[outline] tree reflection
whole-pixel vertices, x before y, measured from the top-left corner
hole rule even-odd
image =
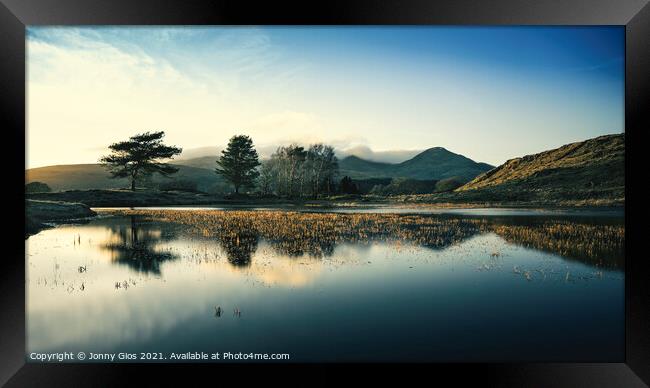
[[[261,239],[265,240],[277,254],[292,257],[307,256],[317,258],[332,256],[338,244],[371,244],[376,242],[394,244],[398,246],[410,245],[440,250],[459,244],[474,236],[484,233],[494,233],[509,242],[526,247],[545,251],[597,267],[622,268],[624,259],[625,228],[622,223],[614,221],[575,219],[557,219],[534,217],[506,218],[411,214],[407,215],[362,213],[356,214],[330,213],[306,213],[283,211],[218,211],[132,210],[124,212],[164,221],[166,225],[189,225],[192,235],[217,240],[233,267],[249,267]],[[153,251],[150,247],[160,239],[160,230],[149,226],[139,232],[132,221],[132,227],[119,231],[120,243],[113,246],[121,260],[144,270],[150,267],[153,271],[159,263],[171,258],[170,254]],[[143,256],[155,259],[142,260]]]
[[[259,238],[258,234],[248,231],[244,232],[225,235],[220,238],[220,243],[226,254],[229,263],[235,267],[246,267],[251,266],[252,256],[257,249]]]
[[[308,256],[314,258],[319,258],[328,257],[333,255],[336,244],[335,240],[318,238],[306,239],[300,236],[292,236],[284,240],[269,240],[271,247],[278,253],[290,257],[297,257]]]
[[[110,228],[112,233],[107,243],[103,245],[103,249],[108,249],[111,253],[113,261],[118,264],[125,265],[138,272],[147,273],[160,274],[160,267],[164,262],[176,259],[178,256],[170,252],[157,250],[156,247],[160,242],[172,239],[175,236],[169,230],[163,233],[162,229],[154,224],[141,222],[137,216],[130,216],[130,221],[128,225],[119,224]]]
[[[332,256],[338,244],[371,244],[375,242],[418,245],[433,249],[442,249],[461,242],[481,232],[485,222],[481,220],[443,219],[433,217],[363,214],[365,215],[271,212],[242,212],[236,211],[203,213],[199,212],[186,213],[176,213],[170,211],[163,214],[175,216],[171,220],[180,223],[191,224],[196,232],[204,237],[217,239],[226,253],[231,264],[240,267],[248,266],[261,238],[267,241],[274,251],[278,254],[294,258],[306,256],[313,258],[322,258]]]

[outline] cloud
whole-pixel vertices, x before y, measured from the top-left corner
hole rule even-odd
[[[265,134],[259,140],[263,142],[280,133],[291,139],[302,131],[319,131],[322,125],[312,114],[279,110],[263,105],[265,101],[277,100],[291,91],[292,66],[278,67],[277,61],[282,52],[273,47],[267,33],[253,28],[212,29],[202,28],[29,28],[27,43],[27,168],[52,164],[95,163],[109,144],[147,130],[165,130],[168,142],[187,148],[208,144],[221,147],[233,134],[250,130]]]
[[[183,150],[180,156],[175,159],[182,160],[202,157],[207,156],[215,156],[221,154],[222,147],[214,146],[207,146],[205,147],[200,147],[187,149],[183,149]]]
[[[369,146],[357,146],[340,149],[335,146],[337,158],[341,159],[351,155],[354,155],[367,160],[379,162],[392,163],[399,163],[408,160],[423,151],[421,150],[396,150],[374,151]],[[218,156],[223,148],[215,146],[211,147],[202,147],[185,149],[179,158],[179,160],[196,158],[208,156]],[[261,145],[255,147],[261,159],[267,159],[276,151],[279,146],[295,143],[306,147],[314,142],[302,142],[294,140]],[[325,144],[339,144],[343,142],[339,141],[330,142],[324,141]]]
[[[166,61],[140,52],[126,52],[114,46],[92,40],[82,35],[71,32],[66,34],[66,44],[40,39],[29,39],[27,43],[28,68],[27,87],[27,111],[28,167],[50,164],[90,162],[96,161],[108,144],[147,130],[165,130],[170,143],[182,143],[186,136],[195,137],[214,129],[213,123],[219,121],[227,125],[222,118],[226,111],[235,112],[228,117],[236,117],[236,111],[203,84],[187,76]]]
[[[337,157],[342,158],[352,155],[368,160],[372,161],[390,163],[399,163],[412,158],[423,151],[421,150],[399,150],[373,151],[370,147],[364,146],[356,146],[336,151]]]
[[[371,40],[348,39],[328,28],[265,28],[226,26],[197,27],[28,27],[27,37],[27,166],[34,167],[54,164],[95,163],[109,144],[148,130],[165,130],[167,143],[190,149],[198,147],[223,147],[231,136],[241,133],[250,134],[261,151],[271,150],[279,144],[323,142],[334,146],[340,155],[354,154],[371,160],[395,162],[408,158],[418,148],[441,146],[475,159],[496,164],[522,153],[533,153],[574,140],[622,130],[624,109],[620,76],[622,57],[585,63],[590,66],[531,76],[476,62],[449,61],[433,51],[431,56],[385,49],[369,54]],[[396,29],[394,38],[406,39],[430,36],[435,29]]]

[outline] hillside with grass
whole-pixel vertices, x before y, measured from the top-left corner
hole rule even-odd
[[[117,189],[129,187],[130,183],[126,178],[113,179],[104,167],[99,164],[76,164],[72,165],[59,165],[36,168],[26,170],[25,175],[26,183],[35,182],[42,182],[46,184],[54,191],[100,189]],[[223,191],[226,187],[226,182],[212,170],[189,166],[175,165],[180,170],[169,177],[165,177],[155,174],[141,184],[147,187],[175,190],[180,189],[191,191],[214,192]]]
[[[203,156],[191,158],[187,158],[175,160],[174,163],[175,165],[179,165],[192,167],[205,169],[209,170],[214,171],[216,166],[216,161],[221,157],[217,155],[211,156]]]
[[[447,198],[457,202],[473,202],[478,201],[577,204],[597,205],[606,204],[623,204],[625,199],[625,134],[602,136],[584,141],[568,144],[558,148],[509,160],[502,165],[478,176],[471,181],[457,189]]]

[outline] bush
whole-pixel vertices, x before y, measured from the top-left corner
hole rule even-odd
[[[228,194],[232,192],[232,185],[226,182],[216,182],[211,184],[201,184],[200,189],[205,192],[209,194],[213,194],[220,195]]]
[[[342,194],[358,194],[359,192],[358,186],[356,185],[352,179],[348,176],[344,176],[341,180],[339,184],[339,193]]]
[[[356,185],[360,194],[367,194],[371,192],[375,187],[379,186],[383,186],[387,185],[391,183],[393,179],[391,178],[367,178],[363,179],[356,179],[354,182]]]
[[[40,182],[34,181],[36,182],[31,182],[25,185],[25,192],[28,193],[36,193],[51,192],[51,188],[46,184],[42,182]]]
[[[159,185],[159,190],[164,191],[178,191],[195,192],[199,191],[197,187],[197,182],[183,179],[175,179],[167,182],[161,182]]]
[[[455,190],[457,188],[463,185],[464,183],[460,180],[458,178],[452,177],[453,178],[449,178],[441,180],[436,184],[435,189],[436,192],[442,192]]]
[[[405,178],[397,178],[387,185],[377,185],[371,190],[371,194],[388,196],[389,195],[425,194],[431,193],[435,191],[437,181],[433,180],[421,180]]]

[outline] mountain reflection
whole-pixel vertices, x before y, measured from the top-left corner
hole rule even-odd
[[[150,223],[144,223],[136,216],[129,216],[129,221],[128,225],[121,224],[109,226],[111,234],[108,240],[102,247],[110,251],[112,259],[117,264],[125,265],[138,272],[147,273],[160,274],[161,263],[179,258],[178,256],[170,252],[160,251],[156,249],[157,245],[164,241],[172,240],[175,236],[171,231],[166,230],[164,234],[161,226],[157,226]]]

